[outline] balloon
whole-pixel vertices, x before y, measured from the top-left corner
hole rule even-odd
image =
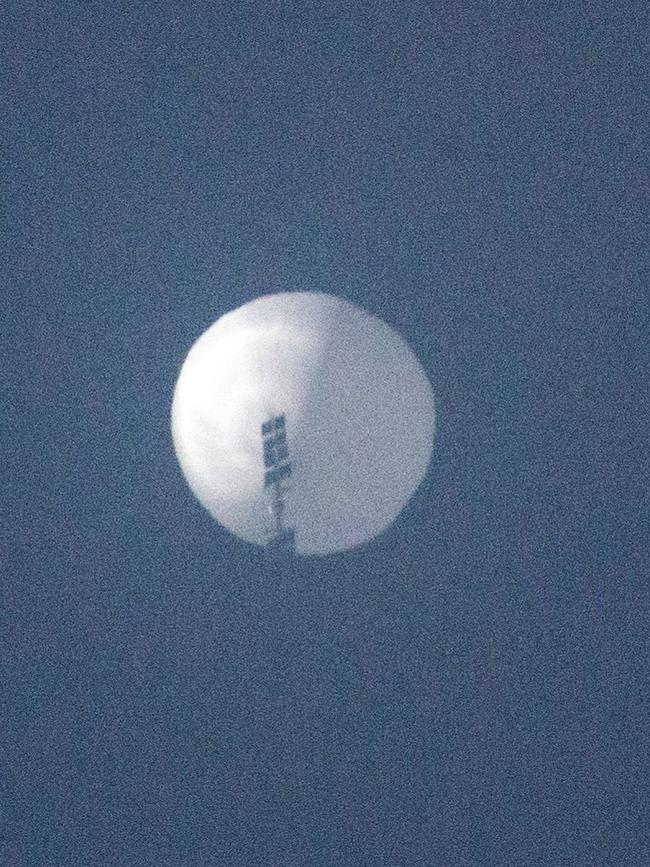
[[[402,339],[385,323],[342,298],[315,292],[296,292],[263,296],[219,318],[193,345],[181,369],[173,396],[172,433],[176,453],[186,480],[197,498],[218,522],[244,540],[264,546],[275,532],[265,472],[262,424],[284,415],[291,472],[284,521],[295,530],[295,552],[306,555],[328,554],[359,546],[383,531],[404,508],[425,475],[432,452],[435,424],[433,391],[422,367]]]

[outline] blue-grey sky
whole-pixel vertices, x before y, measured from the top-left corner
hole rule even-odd
[[[3,494],[0,729],[0,861],[10,867],[338,865],[545,865],[645,865],[648,851],[648,752],[647,433],[647,306],[647,3],[638,2],[220,2],[8,2],[1,16],[5,216],[2,229]],[[194,502],[175,461],[169,429],[170,399],[181,362],[196,337],[222,313],[271,290],[332,291],[391,323],[416,351],[437,392],[438,433],[431,471],[410,506],[386,534],[353,554],[301,561],[283,572],[271,570],[260,551],[229,536]]]

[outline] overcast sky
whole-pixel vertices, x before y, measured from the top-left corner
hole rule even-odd
[[[647,865],[649,845],[648,745],[647,430],[647,218],[648,8],[646,2],[221,2],[9,2],[2,13],[4,192],[0,354],[4,377],[0,721],[0,862],[11,867],[339,865],[400,867],[478,865]],[[438,431],[431,471],[409,507],[385,534],[352,554],[300,561],[282,572],[269,568],[262,551],[230,536],[193,500],[175,460],[169,428],[171,397],[180,366],[192,343],[219,315],[267,292],[305,289],[336,293],[382,317],[406,339],[429,374],[437,399]]]

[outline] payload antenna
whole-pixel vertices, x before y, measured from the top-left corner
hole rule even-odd
[[[295,552],[295,529],[285,526],[286,499],[290,487],[292,472],[286,433],[286,416],[282,414],[263,422],[261,427],[265,473],[264,478],[264,487],[270,496],[269,510],[273,520],[272,536],[266,547],[272,552],[291,553]]]

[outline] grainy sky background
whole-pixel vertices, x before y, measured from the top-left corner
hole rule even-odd
[[[404,2],[8,2],[2,13],[4,188],[1,367],[4,372],[0,734],[0,862],[11,867],[145,865],[549,865],[646,865],[648,856],[648,726],[647,431],[640,421],[647,404],[647,218],[648,8],[645,2],[444,3]],[[260,551],[229,537],[193,500],[176,465],[169,430],[170,401],[179,366],[195,338],[222,313],[267,291],[302,289],[336,292],[384,318],[408,340],[432,379],[439,406],[438,439],[430,474],[408,509],[386,534],[352,555],[301,561],[283,573],[272,572]]]

